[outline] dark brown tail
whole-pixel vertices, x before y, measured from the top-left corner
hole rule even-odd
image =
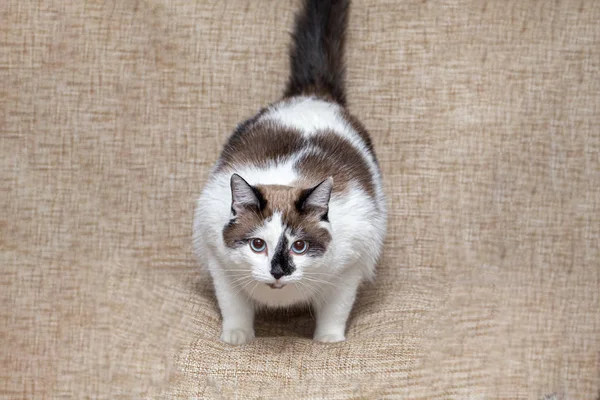
[[[328,97],[342,105],[346,106],[345,79],[345,69],[344,50],[350,0],[304,0],[303,8],[296,16],[295,26],[290,54],[291,74],[285,92],[286,97],[298,95],[316,94]]]

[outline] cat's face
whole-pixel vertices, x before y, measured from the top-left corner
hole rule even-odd
[[[237,265],[231,276],[241,278],[251,276],[254,281],[269,285],[273,289],[278,289],[288,284],[300,281],[309,273],[322,266],[323,258],[331,241],[331,231],[327,213],[333,182],[329,179],[310,189],[301,189],[285,186],[250,186],[244,179],[234,174],[231,179],[232,199],[232,218],[223,231],[223,239]]]

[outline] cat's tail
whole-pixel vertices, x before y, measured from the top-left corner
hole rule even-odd
[[[346,106],[344,47],[349,10],[350,0],[303,0],[303,9],[296,15],[295,28],[292,36],[293,40],[290,51],[290,59],[291,73],[285,92],[285,97],[314,94],[330,98],[343,106]]]

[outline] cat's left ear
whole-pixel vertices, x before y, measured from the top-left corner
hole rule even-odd
[[[253,209],[260,212],[265,206],[266,202],[259,190],[249,184],[238,174],[232,174],[230,182],[232,197],[232,212],[234,215],[244,210]]]
[[[296,204],[298,211],[302,213],[316,213],[323,220],[327,221],[327,216],[331,194],[333,187],[333,178],[329,177],[314,187],[303,191],[302,192]]]

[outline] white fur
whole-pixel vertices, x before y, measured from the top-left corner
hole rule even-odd
[[[360,283],[373,278],[376,264],[381,252],[386,229],[386,210],[380,175],[375,163],[362,140],[340,116],[338,106],[319,100],[302,97],[274,106],[263,118],[273,119],[282,124],[300,129],[307,134],[314,134],[317,129],[328,128],[348,139],[362,154],[372,170],[376,193],[375,202],[358,186],[351,186],[345,193],[333,193],[329,203],[329,223],[321,223],[333,234],[328,249],[322,257],[294,256],[296,270],[290,275],[282,277],[280,282],[286,284],[282,289],[272,289],[266,284],[276,282],[270,272],[272,253],[281,235],[286,233],[290,246],[294,240],[282,224],[281,215],[277,213],[255,233],[267,243],[267,254],[255,254],[247,246],[234,250],[226,247],[222,235],[223,228],[231,218],[231,200],[230,177],[236,172],[251,185],[264,184],[294,185],[300,177],[293,166],[298,154],[263,168],[247,167],[218,172],[212,175],[197,203],[194,221],[194,247],[196,255],[211,273],[223,319],[222,341],[232,344],[242,344],[254,338],[253,322],[256,306],[285,307],[301,303],[310,303],[315,307],[317,323],[314,339],[325,342],[344,341],[346,322]]]

